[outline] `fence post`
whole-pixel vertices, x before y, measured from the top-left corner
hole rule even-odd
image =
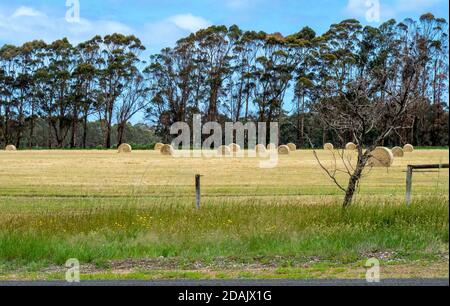
[[[196,195],[196,205],[197,209],[200,209],[201,199],[200,183],[200,179],[201,175],[197,174],[195,177],[195,181]]]
[[[407,168],[406,183],[406,204],[408,207],[411,203],[411,195],[412,185],[413,167],[410,165],[409,164]]]

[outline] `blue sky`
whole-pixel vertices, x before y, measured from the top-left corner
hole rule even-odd
[[[67,36],[74,44],[85,40],[96,34],[105,34],[113,32],[122,32],[126,34],[134,34],[141,38],[148,49],[147,54],[158,52],[163,47],[171,46],[180,38],[203,27],[213,24],[238,25],[244,29],[261,30],[269,32],[293,33],[307,24],[319,33],[326,31],[330,24],[349,18],[358,18],[362,23],[375,25],[379,22],[374,21],[366,16],[371,2],[380,4],[380,22],[392,18],[399,20],[409,17],[416,18],[425,12],[431,12],[439,17],[448,18],[448,0],[317,0],[313,1],[299,0],[153,0],[78,0],[80,5],[80,22],[70,23],[65,18],[67,10],[66,3],[77,0],[0,0],[0,45],[5,43],[20,44],[31,39],[43,39],[49,41]]]
[[[293,33],[307,25],[320,34],[326,31],[331,24],[347,18],[358,18],[362,23],[374,25],[392,18],[399,20],[409,17],[416,18],[427,11],[448,20],[449,2],[446,0],[277,0],[99,0],[0,0],[0,46],[6,43],[18,45],[34,39],[42,39],[48,42],[67,36],[74,45],[98,34],[102,35],[118,32],[125,34],[136,34],[148,49],[143,55],[144,58],[159,51],[163,48],[173,46],[177,40],[199,29],[213,24],[228,25],[236,24],[246,30],[261,30],[269,33],[280,32],[285,35]],[[80,19],[76,22],[68,22],[66,15],[68,10],[67,1],[70,5],[75,1],[79,2]],[[135,123],[144,120],[141,113],[131,120]],[[290,90],[286,97],[286,104],[292,99]],[[379,12],[378,16],[372,12]]]

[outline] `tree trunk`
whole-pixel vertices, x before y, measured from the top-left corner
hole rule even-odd
[[[113,108],[113,104],[114,103],[110,102],[108,108],[106,112],[106,125],[107,125],[106,129],[105,142],[105,148],[110,149],[111,147],[111,140],[112,124]]]
[[[51,132],[52,126],[51,122],[49,119],[48,126],[48,148],[51,149],[52,147],[52,136]]]
[[[87,113],[86,111],[83,120],[83,138],[82,143],[83,149],[86,149],[87,143],[87,124],[88,118]]]
[[[110,147],[111,149],[111,125],[108,121],[107,127],[105,143],[105,148],[109,149]]]
[[[300,139],[300,147],[302,148],[304,147],[305,137],[304,139],[304,134],[305,110],[305,97],[303,94],[302,105],[301,118]]]
[[[363,170],[366,164],[366,160],[364,156],[361,156],[361,152],[357,163],[356,168],[349,180],[348,186],[346,190],[343,206],[345,208],[349,207],[351,205],[356,189],[358,183],[361,178]]]
[[[35,110],[34,103],[32,103],[31,111],[30,124],[29,141],[29,148],[32,149],[33,145],[34,134],[35,122],[34,116]]]
[[[117,128],[118,136],[118,146],[120,146],[123,142],[123,138],[125,127],[125,123],[121,122],[123,123],[119,123]]]
[[[74,117],[72,120],[71,134],[70,147],[72,149],[76,147],[77,123],[77,119]]]

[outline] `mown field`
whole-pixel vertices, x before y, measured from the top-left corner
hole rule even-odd
[[[360,184],[354,205],[346,212],[341,209],[342,194],[320,169],[311,151],[302,150],[280,158],[278,168],[261,169],[257,158],[171,158],[152,151],[135,151],[128,155],[120,155],[113,151],[32,151],[0,152],[0,279],[64,279],[64,262],[70,258],[78,258],[82,264],[82,278],[315,278],[346,278],[365,277],[364,263],[370,257],[378,257],[382,263],[382,277],[448,277],[448,192],[449,174],[447,170],[414,174],[413,205],[408,208],[404,205],[406,164],[448,163],[448,150],[419,150],[396,159],[391,169],[375,168],[370,171]],[[202,209],[195,210],[194,176],[202,173]],[[319,157],[330,165],[334,162],[329,152],[321,151]],[[346,181],[343,173],[340,179]]]

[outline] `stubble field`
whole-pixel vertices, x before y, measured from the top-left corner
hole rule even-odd
[[[342,194],[320,169],[311,151],[301,150],[286,156],[280,156],[278,167],[271,169],[261,169],[257,158],[171,158],[152,151],[135,151],[130,154],[118,154],[114,151],[32,151],[0,152],[0,279],[47,278],[64,279],[64,262],[70,258],[78,258],[82,265],[82,278],[320,278],[364,278],[364,262],[371,256],[381,260],[384,277],[448,277],[448,170],[414,174],[412,207],[404,206],[405,172],[407,164],[448,163],[448,150],[419,150],[396,159],[392,168],[375,168],[368,172],[359,187],[354,205],[346,212],[341,209]],[[202,174],[202,209],[195,210],[194,174]],[[331,166],[333,159],[329,152],[319,151],[319,157]],[[340,178],[344,183],[347,179],[343,173]]]

